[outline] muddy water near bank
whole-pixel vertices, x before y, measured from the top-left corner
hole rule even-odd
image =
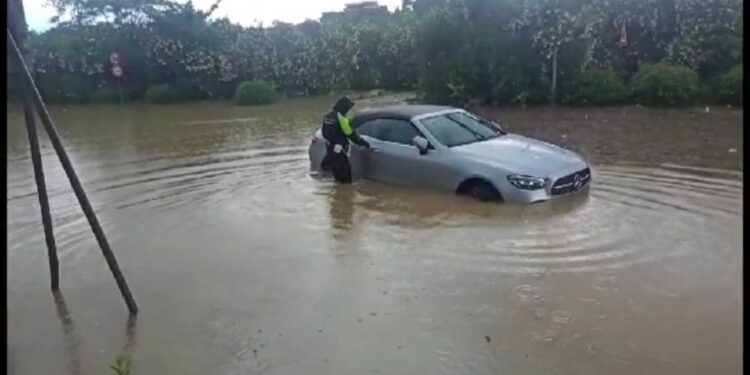
[[[629,106],[606,108],[553,108],[549,107],[511,108],[480,108],[477,112],[506,124],[510,130],[571,148],[598,164],[616,164],[628,162],[650,165],[658,165],[663,163],[738,170],[743,170],[742,159],[742,111],[717,107],[707,107],[687,109],[650,109]]]
[[[54,107],[51,112],[142,310],[136,320],[128,320],[123,303],[48,141],[43,139],[43,153],[60,254],[62,295],[54,298],[48,290],[46,253],[23,124],[19,112],[8,113],[8,172],[9,350],[13,374],[102,374],[118,352],[132,358],[133,373],[178,374],[464,374],[639,374],[740,373],[742,169],[708,155],[703,162],[690,163],[669,153],[651,161],[630,157],[627,151],[642,144],[628,137],[612,137],[606,145],[623,156],[611,161],[588,146],[595,135],[572,131],[564,139],[570,147],[591,151],[595,179],[589,195],[527,207],[481,204],[456,197],[362,181],[344,188],[309,173],[305,147],[330,99],[299,100],[262,108],[242,108],[208,103],[161,107]],[[564,110],[553,117],[548,110],[530,111],[507,111],[511,130],[535,137],[552,134],[531,125],[558,118],[555,126],[574,128],[577,110]],[[740,126],[738,113],[728,112],[688,124],[709,134],[717,148],[739,141],[724,127]],[[677,132],[668,149],[688,152],[698,147]],[[647,118],[657,112],[631,109],[625,116]],[[675,129],[688,115],[675,112]],[[608,119],[609,109],[591,115]]]

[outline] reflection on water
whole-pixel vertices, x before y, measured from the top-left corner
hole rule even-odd
[[[53,291],[52,293],[58,318],[62,327],[62,336],[65,341],[66,357],[68,361],[66,369],[66,374],[75,375],[85,373],[82,371],[81,360],[82,351],[81,339],[77,333],[74,322],[63,295],[61,291]],[[122,341],[122,347],[118,355],[128,361],[132,360],[134,348],[136,343],[136,316],[128,315],[126,321],[124,335]]]
[[[350,231],[353,223],[354,208],[354,199],[355,193],[353,185],[338,185],[331,188],[331,196],[329,204],[332,229],[336,231]]]
[[[64,297],[60,291],[53,291],[53,295],[58,317],[62,326],[63,336],[65,338],[67,354],[69,361],[67,368],[69,374],[81,374],[80,353],[80,341],[75,331],[74,323],[66,304]]]
[[[334,242],[333,247],[338,250],[340,254],[347,254],[346,250],[352,245],[348,240],[352,239],[355,208],[354,201],[355,193],[353,185],[338,185],[331,188],[329,204],[330,218],[330,225]]]
[[[134,349],[137,341],[136,338],[136,331],[137,315],[128,315],[125,329],[123,342],[122,349],[119,354],[128,362],[132,361]]]
[[[198,374],[502,373],[527,374],[737,373],[741,368],[740,356],[741,172],[676,164],[603,164],[594,166],[594,182],[589,193],[531,206],[484,204],[460,197],[364,181],[348,186],[335,185],[328,176],[310,174],[306,146],[332,99],[318,97],[251,109],[211,103],[157,107],[52,107],[64,141],[134,293],[142,305],[136,342],[135,320],[124,322],[127,315],[94,239],[49,143],[42,138],[42,150],[61,265],[61,294],[50,298],[46,281],[46,254],[22,118],[18,112],[8,112],[8,187],[9,340],[15,374],[57,373],[65,366],[71,374],[102,374],[118,352],[132,359],[139,373]],[[56,308],[63,330],[53,324]]]

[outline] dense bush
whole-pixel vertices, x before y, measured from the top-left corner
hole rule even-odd
[[[122,100],[125,102],[143,99],[145,90],[140,84],[136,83],[125,82],[118,88],[117,83],[113,82],[108,82],[93,90],[89,97],[90,102],[103,103],[120,103],[120,95],[122,95]]]
[[[678,106],[691,104],[695,99],[699,89],[699,78],[697,73],[692,69],[663,62],[655,64],[644,64],[633,77],[631,83],[634,94],[637,100],[646,105],[663,106]]]
[[[201,93],[194,87],[175,84],[159,84],[150,86],[145,93],[145,98],[148,103],[155,104],[166,104],[201,99]]]
[[[256,105],[269,104],[275,101],[276,95],[272,86],[265,82],[261,81],[247,81],[239,84],[235,93],[235,103],[238,105]]]
[[[35,78],[37,82],[40,92],[45,100],[50,103],[69,104],[77,104],[89,102],[92,90],[91,83],[87,77],[75,74],[66,74],[64,75],[37,75]]]
[[[202,86],[201,97],[204,98],[214,100],[232,100],[235,94],[236,84],[232,82],[227,82],[215,81],[213,82],[209,82]]]
[[[611,70],[598,69],[594,68],[581,73],[577,75],[568,83],[562,100],[564,104],[573,105],[609,105],[622,103],[628,95],[628,91],[623,81]]]
[[[126,82],[137,83],[141,88],[164,83],[180,88],[176,94],[162,87],[155,91],[169,100],[182,100],[182,82],[189,82],[188,98],[232,98],[240,82],[261,80],[272,84],[281,93],[310,94],[352,89],[386,88],[399,91],[416,87],[424,101],[490,104],[567,102],[593,104],[617,101],[617,84],[611,75],[598,75],[607,82],[597,83],[596,74],[580,75],[589,66],[609,67],[620,78],[628,80],[645,64],[667,61],[695,70],[710,90],[728,90],[728,81],[716,78],[742,62],[742,0],[416,0],[405,2],[403,8],[393,12],[327,14],[320,20],[293,24],[277,22],[267,27],[245,27],[211,15],[221,2],[205,10],[196,8],[191,1],[165,0],[50,0],[63,20],[44,33],[31,33],[28,40],[36,75],[47,96],[56,101],[90,101],[93,90],[111,81],[109,55],[113,51],[121,52]],[[645,103],[673,105],[690,100],[692,88],[682,89],[680,76],[663,77],[664,83],[643,73],[637,81],[641,85],[638,98]],[[76,82],[61,84],[63,79],[84,80],[83,85]],[[112,94],[105,91],[93,94],[95,98]],[[624,26],[628,36],[619,44]],[[609,92],[600,101],[599,90]],[[666,68],[657,74],[677,72]],[[708,91],[704,98],[717,98]]]
[[[718,80],[717,98],[723,103],[735,105],[742,105],[743,101],[743,70],[741,65],[740,65],[733,68],[727,73],[721,76]]]
[[[547,97],[547,91],[545,90],[544,83],[539,79],[539,75],[530,74],[529,69],[515,63],[500,67],[493,72],[492,77],[492,91],[493,101],[497,104],[531,104],[544,102]]]
[[[94,90],[90,97],[91,102],[105,103],[109,103],[118,102],[120,99],[120,95],[116,86],[112,85],[104,85]]]
[[[145,93],[145,98],[148,103],[155,104],[162,104],[171,103],[179,101],[179,94],[175,88],[168,84],[156,84],[158,85],[153,85],[148,88]]]

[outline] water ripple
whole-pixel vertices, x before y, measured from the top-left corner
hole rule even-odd
[[[687,167],[668,166],[663,168],[613,167],[602,166],[594,171],[594,180],[589,199],[580,205],[576,211],[549,209],[541,212],[542,220],[538,218],[515,220],[516,225],[504,226],[498,218],[493,241],[479,238],[468,246],[450,239],[440,261],[483,272],[537,273],[597,271],[620,268],[636,264],[689,255],[696,249],[685,244],[710,223],[719,226],[725,221],[735,222],[741,215],[741,184],[736,173],[728,171],[721,177],[723,171],[711,169],[712,176],[703,176],[704,170],[695,171]],[[498,207],[497,217],[515,216],[515,209]],[[475,225],[466,223],[460,230],[467,232],[477,231]]]

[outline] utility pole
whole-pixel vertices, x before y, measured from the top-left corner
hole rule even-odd
[[[138,308],[116,259],[65,149],[34,81],[28,63],[29,59],[25,54],[24,42],[27,33],[22,0],[9,0],[8,4],[7,54],[9,71],[5,72],[22,88],[24,112],[28,132],[34,172],[40,204],[49,258],[51,278],[51,287],[54,294],[59,288],[58,261],[42,165],[42,160],[37,137],[34,110],[38,114],[87,219],[131,315],[137,314]]]

